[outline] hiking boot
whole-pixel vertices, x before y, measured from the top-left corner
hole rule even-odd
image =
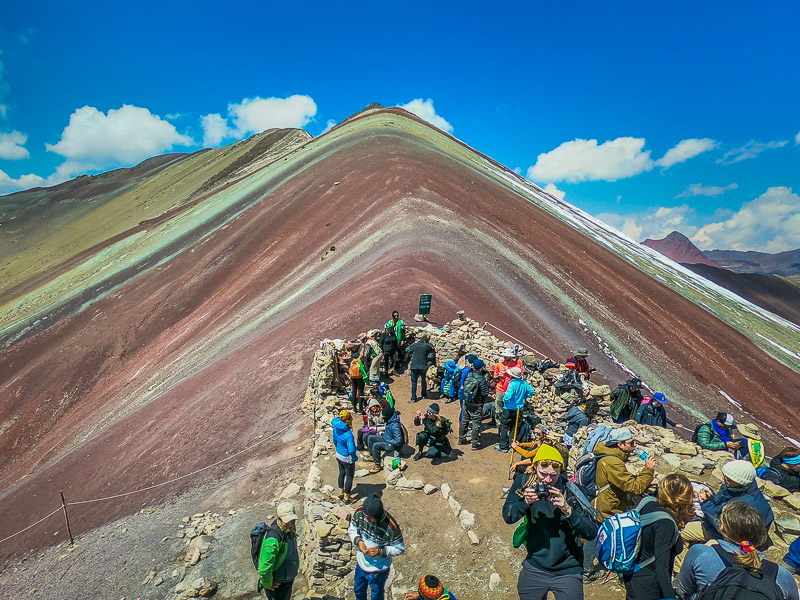
[[[418,461],[422,459],[423,458],[423,454],[421,452],[416,454],[415,454],[413,458],[414,461]]]
[[[458,441],[458,445],[467,445],[469,442],[465,439],[459,439]]]
[[[480,448],[482,447],[473,445],[471,448],[472,451],[476,451],[482,449]]]
[[[507,453],[511,450],[508,448],[503,448],[500,444],[496,444],[494,447],[494,449],[504,453]]]
[[[369,453],[365,452],[360,455],[359,456],[362,461],[369,462],[374,462],[373,458]]]
[[[370,470],[369,472],[372,474],[378,473],[381,472],[382,468],[379,464],[375,464]]]
[[[583,583],[585,584],[592,583],[601,579],[605,578],[605,572],[601,569],[596,569],[583,574]]]
[[[447,400],[446,399],[445,404],[449,404],[455,402],[456,400],[455,398],[451,398]]]

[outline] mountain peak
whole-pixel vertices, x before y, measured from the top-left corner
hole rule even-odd
[[[710,260],[683,234],[677,231],[673,231],[664,238],[657,240],[651,239],[647,239],[641,243],[653,249],[676,262],[686,264],[702,264],[716,267],[720,266],[716,261]]]

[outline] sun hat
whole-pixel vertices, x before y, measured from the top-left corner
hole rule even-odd
[[[584,348],[578,348],[578,349],[574,351],[574,355],[577,356],[581,356],[585,357],[589,355],[587,348],[583,347]]]
[[[509,348],[505,348],[507,349],[504,349],[501,355],[503,357],[512,358],[516,358],[516,355],[513,349]]]
[[[441,598],[444,593],[444,589],[439,579],[433,575],[426,574],[421,577],[418,587],[420,598],[431,600],[437,600]]]
[[[761,435],[758,426],[749,423],[747,424],[741,424],[737,425],[737,429],[741,435],[749,439],[760,441],[761,439]]]
[[[667,398],[664,393],[658,392],[652,396],[652,400],[658,402],[662,404],[666,405],[670,404]]]
[[[732,481],[741,485],[748,485],[754,481],[756,477],[756,473],[755,468],[752,463],[746,460],[733,460],[723,465],[722,470],[723,475]]]
[[[626,427],[620,427],[614,429],[610,435],[609,439],[605,442],[606,446],[612,447],[618,443],[624,442],[629,440],[633,438],[631,431]]]
[[[564,459],[560,452],[553,446],[546,444],[542,444],[537,451],[532,460],[532,464],[545,460],[557,462],[563,466],[564,466]]]
[[[522,370],[518,367],[516,366],[509,369],[508,368],[508,373],[511,378],[518,379],[522,377]]]
[[[482,360],[478,358],[476,358],[473,362],[472,364],[474,369],[477,370],[484,368],[485,364],[486,363]]]
[[[438,404],[434,402],[430,404],[426,412],[430,412],[437,415],[439,414],[440,408]]]
[[[295,512],[293,504],[287,501],[280,503],[277,507],[277,517],[286,524],[290,522],[299,519]]]

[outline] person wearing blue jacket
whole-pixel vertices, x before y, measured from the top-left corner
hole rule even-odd
[[[355,502],[352,493],[352,486],[355,468],[358,457],[356,450],[354,437],[351,429],[353,417],[351,411],[341,410],[338,417],[334,418],[331,422],[333,429],[333,441],[335,448],[335,456],[339,467],[338,484],[340,491],[339,497],[344,503],[349,504]]]
[[[505,453],[510,452],[509,432],[510,428],[515,426],[520,413],[525,404],[525,399],[535,395],[535,391],[532,386],[522,379],[522,370],[518,367],[512,367],[507,371],[511,379],[505,392],[502,397],[503,407],[502,416],[501,414],[499,431],[500,437],[500,443],[495,445],[495,449]]]
[[[386,424],[385,429],[382,435],[370,435],[367,439],[367,444],[369,451],[369,456],[374,461],[374,465],[370,472],[377,473],[381,471],[381,465],[382,453],[401,450],[404,444],[405,437],[403,431],[403,427],[400,421],[400,413],[395,411],[391,406],[385,406],[382,410],[382,414]]]

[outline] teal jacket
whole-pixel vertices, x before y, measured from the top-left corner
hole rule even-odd
[[[719,450],[727,450],[727,446],[715,429],[710,423],[705,423],[698,428],[697,435],[698,444],[701,448],[714,451]]]

